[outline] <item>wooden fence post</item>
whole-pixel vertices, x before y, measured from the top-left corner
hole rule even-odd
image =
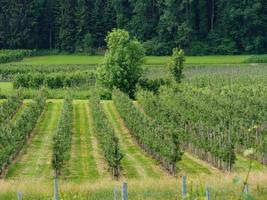
[[[116,186],[114,189],[114,200],[118,200],[118,190]]]
[[[124,182],[122,188],[122,200],[127,200],[127,184],[128,183]]]
[[[22,193],[20,192],[18,192],[18,200],[22,200]]]
[[[210,189],[207,185],[206,190],[206,198],[207,200],[211,200],[210,195]]]
[[[248,195],[249,193],[249,189],[248,184],[246,184],[244,190],[245,195]]]
[[[186,198],[187,189],[186,182],[186,176],[182,176],[182,189],[181,187],[182,197],[183,199]]]
[[[54,176],[54,200],[60,200],[59,195],[58,183],[58,179],[57,176]]]

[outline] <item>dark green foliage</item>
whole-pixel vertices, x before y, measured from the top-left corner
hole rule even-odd
[[[161,162],[164,167],[172,173],[176,173],[176,162],[181,160],[182,154],[180,147],[179,130],[174,128],[172,124],[161,121],[157,119],[153,119],[148,117],[139,110],[134,106],[132,100],[125,94],[118,90],[114,90],[112,97],[116,107],[117,108],[127,127],[136,139],[142,148],[156,159]]]
[[[174,129],[180,130],[178,137],[184,149],[211,163],[218,168],[226,170],[231,170],[235,160],[235,139],[233,136],[233,129],[232,124],[227,126],[223,118],[220,118],[214,114],[218,111],[210,109],[208,103],[203,103],[204,99],[195,98],[194,94],[189,95],[192,89],[183,90],[183,88],[179,88],[179,90],[163,88],[158,97],[149,92],[139,91],[137,97],[138,100],[147,114],[153,118],[155,116],[167,124],[172,124]]]
[[[72,135],[72,120],[73,112],[72,114],[73,108],[73,104],[71,96],[67,96],[64,101],[63,108],[56,132],[53,138],[53,148],[52,165],[54,170],[57,175],[61,175],[60,174],[62,168],[70,158],[70,154]]]
[[[169,64],[169,68],[171,76],[172,76],[177,83],[181,83],[183,76],[183,71],[185,59],[184,52],[182,49],[175,48],[174,50],[173,48],[173,54],[171,58],[171,60]]]
[[[8,98],[4,103],[0,105],[0,124],[5,122],[9,122],[9,121],[12,117],[17,111],[21,105],[23,100],[23,96],[21,92],[19,91],[17,94],[9,97]]]
[[[144,56],[144,51],[142,46],[136,38],[131,38],[128,32],[124,30],[120,29],[115,29],[109,33],[106,39],[108,50],[105,56],[104,63],[101,68],[98,69],[98,79],[101,84],[110,89],[117,88],[133,97],[138,82],[141,77],[142,73],[142,67]]]
[[[101,105],[100,104],[100,98],[94,94],[92,95],[91,95],[89,103],[92,114],[92,117],[94,121],[94,129],[97,135],[97,138],[100,144],[102,150],[111,170],[112,170],[113,176],[118,177],[120,174],[121,160],[123,156],[120,150],[119,144],[119,140],[115,134],[114,130],[109,121]]]
[[[27,142],[27,140],[35,126],[37,121],[43,110],[45,106],[46,100],[46,92],[42,90],[37,97],[34,98],[32,102],[28,105],[21,115],[16,120],[10,120],[6,123],[0,124],[0,173],[3,172],[8,164],[10,164],[15,157]]]
[[[75,75],[76,71],[78,75],[80,72],[89,76],[93,76],[93,71],[98,67],[95,65],[45,65],[27,65],[9,64],[5,64],[0,66],[0,79],[3,80],[10,80],[14,79],[17,75],[26,74],[30,74],[34,75],[36,73],[46,74],[47,75],[51,73],[63,73],[63,72],[69,75],[72,73]]]
[[[161,86],[166,85],[170,85],[171,83],[171,81],[167,79],[160,78],[156,79],[150,79],[144,78],[139,80],[138,86],[143,89],[146,90],[153,92],[155,94],[157,94]]]
[[[87,34],[91,34],[94,48],[98,48],[102,49],[105,45],[105,35],[114,28],[119,28],[127,30],[145,44],[147,54],[160,55],[170,54],[174,47],[184,48],[186,53],[195,54],[219,54],[264,53],[267,49],[267,4],[266,0],[209,0],[164,0],[160,1],[156,0],[50,0],[27,0],[23,1],[15,0],[0,0],[0,48],[56,48],[62,51],[73,52],[77,52],[86,51],[83,46],[83,42]]]
[[[29,73],[19,74],[15,76],[14,81],[14,87],[17,88],[39,88],[45,86],[52,89],[63,88],[77,87],[88,86],[93,86],[95,83],[95,76],[93,72],[85,72],[75,71],[77,72],[70,73],[66,73],[62,72],[45,74],[43,73]]]
[[[23,59],[23,58],[27,56],[30,56],[35,52],[31,50],[0,50],[0,64],[2,63],[6,63],[15,61],[19,61]]]

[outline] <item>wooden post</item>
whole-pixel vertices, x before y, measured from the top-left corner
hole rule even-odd
[[[206,198],[207,200],[211,200],[210,195],[210,189],[207,185],[206,190]]]
[[[54,177],[54,200],[60,200],[59,195],[58,183],[58,179],[56,175]]]
[[[118,200],[118,188],[116,186],[114,189],[114,200]]]
[[[181,189],[182,195],[183,200],[185,198],[186,198],[187,189],[186,182],[186,176],[182,176],[182,189],[181,187],[182,191]]]
[[[122,191],[122,200],[127,200],[127,183],[123,182]]]
[[[249,193],[249,189],[248,184],[246,184],[244,190],[245,195],[248,195]]]
[[[18,200],[22,200],[22,193],[20,192],[18,192]]]

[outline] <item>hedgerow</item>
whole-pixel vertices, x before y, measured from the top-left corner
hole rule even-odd
[[[32,55],[34,51],[32,50],[6,50],[2,49],[1,51],[0,49],[0,64],[3,63],[11,62],[15,61],[19,61],[23,59],[26,56],[30,56]]]
[[[4,103],[0,105],[0,124],[4,122],[8,122],[16,112],[18,110],[21,105],[23,101],[23,96],[21,91],[18,91],[15,95],[9,96],[7,100],[3,102]]]
[[[131,134],[135,137],[142,148],[156,159],[161,162],[164,167],[172,173],[176,173],[176,165],[177,161],[181,160],[182,154],[180,146],[179,130],[174,129],[172,123],[162,123],[161,121],[147,117],[137,109],[133,104],[131,99],[127,95],[116,89],[113,92],[112,98],[119,112]]]
[[[55,134],[53,138],[53,151],[52,162],[52,166],[55,171],[56,175],[60,175],[62,168],[70,158],[70,154],[72,135],[72,120],[73,104],[71,96],[67,96],[64,101],[63,109],[61,113],[61,117]]]
[[[107,117],[101,105],[100,104],[100,99],[99,97],[95,95],[91,95],[89,102],[90,107],[94,124],[94,129],[95,131],[102,150],[104,154],[106,160],[112,171],[113,175],[113,176],[117,177],[120,175],[121,161],[123,157],[123,156],[120,150],[119,141],[118,137],[115,134],[114,130]]]
[[[93,72],[88,71],[84,72],[76,71],[77,72],[70,73],[66,73],[62,72],[46,74],[44,73],[28,73],[20,74],[16,75],[15,79],[14,80],[14,87],[17,88],[39,88],[45,86],[52,89],[63,88],[72,87],[93,86],[95,83],[95,76]]]
[[[15,157],[26,143],[31,133],[35,126],[37,121],[43,110],[45,106],[46,98],[46,93],[43,89],[36,98],[34,98],[32,102],[28,105],[21,115],[20,114],[16,120],[11,119],[7,122],[0,125],[0,173],[2,173]]]

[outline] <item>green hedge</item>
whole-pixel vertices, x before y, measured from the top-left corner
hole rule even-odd
[[[63,88],[73,87],[92,86],[95,84],[95,75],[94,73],[89,71],[85,72],[77,71],[78,72],[70,73],[66,73],[62,72],[46,74],[44,73],[33,73],[20,74],[15,77],[14,82],[14,87],[17,88],[39,88],[45,86],[52,89]]]
[[[63,109],[61,115],[60,121],[59,121],[57,129],[53,139],[53,150],[52,165],[57,175],[59,175],[61,170],[64,165],[70,158],[70,152],[72,136],[72,118],[73,104],[71,96],[67,96],[64,101]]]
[[[19,61],[23,59],[24,57],[33,55],[34,51],[35,50],[7,50],[3,49],[1,50],[0,51],[0,64],[2,63],[6,63],[15,61]]]
[[[33,101],[28,105],[21,115],[20,114],[16,120],[11,119],[6,123],[0,124],[0,175],[12,161],[22,148],[27,142],[27,140],[35,126],[37,121],[43,110],[45,106],[46,100],[46,92],[42,90],[37,97],[35,97]]]
[[[94,95],[93,94],[90,98],[89,102],[92,115],[94,122],[94,127],[95,131],[97,134],[98,141],[100,142],[101,149],[103,150],[104,156],[113,172],[113,176],[118,177],[120,169],[122,156],[119,145],[119,140],[115,134],[114,130],[107,117],[103,109],[100,104],[100,98]]]

